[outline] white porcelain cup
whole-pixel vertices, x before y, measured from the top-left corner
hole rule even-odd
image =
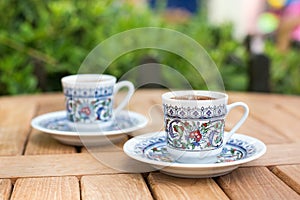
[[[179,162],[192,163],[209,163],[217,160],[217,155],[221,153],[224,146],[229,139],[244,122],[248,116],[249,110],[247,105],[242,102],[238,102],[227,105],[228,101],[228,95],[224,93],[211,91],[192,90],[190,91],[181,91],[169,92],[162,95],[164,114],[164,118],[165,130],[167,138],[167,150],[175,160]],[[225,119],[230,110],[236,107],[242,107],[244,111],[243,116],[229,132],[224,132]]]
[[[79,74],[63,77],[61,80],[65,97],[67,117],[69,124],[79,130],[84,130],[104,128],[110,126],[112,123],[115,115],[123,109],[129,101],[134,92],[134,86],[131,82],[127,81],[123,81],[116,83],[116,77],[111,75],[103,74]],[[120,104],[114,109],[114,95],[122,88],[128,88],[127,94]]]

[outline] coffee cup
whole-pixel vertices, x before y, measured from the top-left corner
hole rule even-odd
[[[103,74],[78,74],[64,77],[61,80],[65,97],[66,115],[69,125],[79,130],[101,129],[107,127],[111,125],[115,116],[124,108],[129,101],[134,92],[134,86],[131,82],[127,81],[123,81],[116,83],[117,78],[111,75]],[[127,88],[128,90],[126,96],[116,108],[114,108],[114,95],[122,88]]]
[[[217,161],[217,156],[221,153],[224,146],[229,139],[244,122],[248,116],[249,110],[247,105],[242,102],[236,102],[228,105],[228,95],[223,92],[195,90],[191,90],[189,91],[177,91],[164,93],[162,96],[164,115],[164,122],[167,141],[167,150],[174,159],[179,162],[190,163],[211,163]],[[224,132],[225,123],[225,119],[228,113],[235,107],[242,107],[244,112],[241,118],[229,132]]]

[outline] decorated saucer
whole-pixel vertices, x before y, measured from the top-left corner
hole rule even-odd
[[[148,121],[146,117],[140,114],[131,111],[127,111],[123,110],[115,118],[112,124],[108,127],[96,129],[78,130],[75,127],[71,126],[66,117],[66,111],[61,111],[53,112],[41,115],[33,119],[31,122],[32,127],[36,129],[51,135],[52,137],[65,144],[78,146],[85,145],[102,145],[108,143],[117,141],[123,139],[129,133],[145,127]]]
[[[125,153],[133,159],[149,164],[163,173],[178,177],[193,178],[201,178],[221,176],[231,172],[242,164],[255,160],[262,156],[266,151],[266,147],[263,142],[255,138],[241,134],[234,134],[224,147],[221,154],[217,156],[214,163],[204,163],[200,164],[194,163],[186,163],[178,162],[171,157],[166,148],[166,139],[165,132],[156,132],[138,136],[131,139],[126,142],[123,148]]]

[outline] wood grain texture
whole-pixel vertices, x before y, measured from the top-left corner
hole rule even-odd
[[[276,105],[276,107],[282,109],[280,110],[285,110],[296,117],[300,118],[300,114],[298,111],[300,107],[300,100],[299,96],[295,95],[288,95],[269,93],[262,93],[246,92],[248,93],[242,92],[229,92],[230,97],[237,101],[237,100],[241,101],[252,102],[267,104],[271,104]]]
[[[280,134],[290,141],[300,141],[300,134],[293,134],[300,131],[300,126],[298,125],[299,119],[299,114],[294,114],[295,110],[299,110],[300,108],[299,98],[291,97],[286,95],[264,94],[236,93],[230,96],[231,101],[243,101],[248,104],[252,117],[253,117],[261,122],[266,126],[270,126],[275,130],[274,134]]]
[[[285,137],[289,139],[289,140],[293,142],[296,141],[300,141],[300,134],[293,134],[300,132],[300,126],[295,125],[299,123],[299,118],[295,117],[291,115],[284,111],[286,110],[281,110],[280,107],[276,109],[277,108],[265,108],[268,106],[261,105],[259,108],[257,105],[256,111],[253,115],[258,119],[262,121],[265,124],[271,126]],[[273,116],[271,117],[264,117],[266,116]]]
[[[80,193],[79,182],[76,177],[47,177],[43,178],[22,178],[17,180],[11,197],[12,200],[41,200],[39,199],[48,200],[80,200]]]
[[[0,156],[7,155],[22,155],[23,151],[28,135],[30,131],[30,122],[36,111],[36,106],[37,106],[36,102],[27,102],[21,97],[17,98],[0,98],[0,113],[2,113],[0,116]]]
[[[274,144],[287,143],[292,142],[291,140],[283,135],[274,128],[271,126],[265,124],[261,121],[252,116],[252,112],[254,112],[252,107],[249,114],[249,115],[247,119],[244,123],[237,131],[237,133],[243,134],[254,137],[262,141],[266,144]],[[226,123],[225,130],[229,131],[236,123],[240,118],[242,115],[243,111],[237,108],[234,108],[229,114],[226,119]]]
[[[92,155],[87,153],[73,154],[51,155],[38,155],[11,157],[0,157],[0,178],[8,178],[31,177],[54,176],[62,176],[73,175],[80,176],[84,175],[105,174],[109,174],[129,172],[137,173],[138,172],[145,172],[153,170],[149,165],[136,161],[128,157],[122,152],[105,152],[103,153],[99,153],[99,155]]]
[[[300,102],[299,97],[295,96],[291,97],[288,97],[288,104],[284,103],[283,105],[281,101],[281,104],[277,106],[280,107],[280,110],[284,110],[288,113],[297,117],[300,119],[300,115],[299,111],[300,107]]]
[[[112,173],[116,171],[109,168],[99,162],[89,154],[63,154],[61,155],[38,155],[14,157],[0,157],[0,178],[8,177],[12,178],[27,177],[57,176],[75,175],[96,174],[101,172],[104,173]]]
[[[125,153],[121,151],[114,151],[112,152],[101,152],[93,154],[84,153],[76,154],[48,155],[41,155],[6,157],[0,157],[0,178],[16,178],[21,177],[44,176],[56,176],[75,175],[79,176],[82,175],[99,174],[120,173],[124,171],[135,173],[138,172],[146,172],[155,170],[148,165],[134,160],[125,155]],[[264,166],[270,166],[288,164],[300,164],[300,155],[294,152],[298,151],[300,143],[291,143],[293,144],[275,145],[268,145],[266,154],[257,160],[242,165],[243,167]]]
[[[216,179],[218,183],[229,197],[234,200],[247,199],[258,199],[262,200],[264,199],[268,200],[270,199],[274,200],[291,199],[299,199],[299,195],[271,172],[267,168],[263,167],[253,167],[251,168],[240,168],[227,175],[220,177]]]
[[[123,151],[123,147],[124,143],[128,140],[128,136],[124,136],[124,138],[121,138],[120,141],[116,142],[112,142],[106,145],[100,146],[85,146],[81,148],[81,153],[91,153],[106,152],[118,152]]]
[[[277,144],[267,145],[267,150],[265,154],[260,158],[258,159],[245,164],[242,166],[272,166],[276,165],[293,164],[300,164],[300,154],[298,153],[294,153],[298,151],[297,149],[299,149],[300,143],[290,143],[288,144]]]
[[[282,166],[277,166],[272,169],[272,172],[275,174],[288,185],[292,188],[300,195],[300,165],[284,165]]]
[[[31,155],[52,154],[61,154],[76,153],[76,149],[72,146],[65,145],[60,143],[54,139],[49,135],[37,130],[33,129],[32,128],[25,151],[25,155]],[[59,95],[60,96],[55,95],[55,96],[51,98],[49,96],[49,101],[43,100],[39,101],[38,111],[36,116],[47,113],[57,111],[63,110],[64,108],[64,99]]]
[[[143,178],[140,174],[119,174],[117,175],[111,175],[89,176],[82,176],[81,180],[82,200],[113,199],[119,200],[120,199],[138,199],[145,200],[152,199],[151,194]]]
[[[12,185],[10,180],[8,179],[0,179],[0,200],[8,200],[10,197],[11,192],[12,188]]]
[[[162,108],[161,95],[167,90],[154,90],[155,92],[154,93],[150,92],[152,90],[137,90],[139,91],[135,92],[133,96],[129,102],[128,109],[133,111],[142,114],[147,117],[148,121],[148,123],[146,127],[139,130],[133,132],[131,135],[135,136],[138,135],[153,132],[162,131],[164,123],[163,118],[163,112]]]
[[[25,155],[33,155],[52,154],[65,154],[76,153],[76,148],[72,146],[65,145],[52,138],[51,136],[44,133],[36,130],[32,130],[25,152]]]
[[[154,198],[158,200],[169,199],[175,200],[176,199],[180,200],[183,199],[201,199],[205,200],[205,199],[209,200],[218,199],[218,200],[225,199],[229,199],[226,195],[222,190],[215,182],[213,179],[191,179],[177,178],[169,176],[159,173],[151,173],[148,177],[149,184],[153,194]]]

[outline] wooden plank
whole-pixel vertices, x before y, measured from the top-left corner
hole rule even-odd
[[[141,89],[137,89],[132,98],[130,99],[129,104],[129,110],[132,110],[143,114],[146,115],[149,113],[149,110],[147,110],[153,106],[158,106],[162,111],[162,104],[161,95],[166,92],[168,91],[166,90],[159,90]],[[144,106],[139,106],[142,105]]]
[[[151,173],[148,177],[149,184],[151,188],[154,198],[159,200],[168,199],[205,199],[209,200],[216,199],[220,200],[221,199],[229,199],[226,195],[213,179],[190,179],[178,178],[169,176],[159,173]]]
[[[265,154],[260,158],[251,162],[245,164],[242,166],[268,166],[292,164],[300,164],[300,154],[294,153],[299,151],[296,149],[299,149],[300,143],[292,143],[290,144],[277,144],[267,145],[267,150]]]
[[[264,102],[273,104],[277,107],[282,110],[285,110],[291,114],[299,118],[300,118],[300,114],[298,111],[300,107],[300,100],[299,96],[295,95],[290,95],[263,93],[252,93],[246,92],[248,93],[241,93],[237,92],[231,93],[230,91],[229,95],[236,100],[251,102]]]
[[[103,199],[117,199],[115,200],[124,199],[144,199],[142,200],[152,199],[151,193],[148,189],[146,184],[143,179],[143,177],[139,174],[119,174],[117,175],[111,175],[89,176],[82,176],[81,180],[82,200]]]
[[[113,152],[101,152],[90,154],[85,153],[77,154],[47,155],[41,155],[6,157],[0,157],[0,178],[12,178],[38,176],[59,176],[74,175],[78,176],[83,175],[116,173],[132,172],[132,173],[153,171],[154,169],[147,164],[133,160],[127,156],[121,151],[115,151]],[[299,143],[291,143],[293,144],[275,145],[268,145],[267,153],[262,157],[254,161],[242,165],[243,167],[256,166],[269,166],[293,164],[300,164],[300,154],[294,153],[299,150]]]
[[[90,146],[82,147],[81,152],[82,153],[92,153],[111,152],[118,152],[123,151],[123,147],[124,143],[128,140],[128,136],[125,135],[123,139],[122,137],[121,140],[115,143],[113,142],[109,144],[101,146]]]
[[[274,108],[266,108],[267,106],[262,105],[260,106],[256,106],[256,111],[253,115],[264,123],[270,125],[268,126],[273,126],[273,128],[279,132],[285,137],[286,137],[291,141],[300,140],[300,135],[298,134],[294,134],[300,132],[300,128],[299,119],[287,113],[283,110],[278,109]]]
[[[147,164],[142,163],[129,158],[122,152],[102,152],[104,153],[92,154],[83,153],[77,154],[46,155],[37,155],[9,157],[0,157],[0,178],[9,178],[30,177],[53,176],[62,176],[73,175],[80,176],[85,175],[104,174],[108,174],[130,172],[134,173],[151,171],[155,170]]]
[[[154,105],[148,108],[146,106],[145,109],[146,110],[148,111],[148,114],[144,115],[148,118],[148,122],[147,126],[130,134],[131,136],[135,136],[148,133],[162,131],[164,130],[164,125],[163,114],[159,106],[158,105]]]
[[[284,95],[276,94],[278,95],[273,95],[272,101],[275,102],[276,102],[277,107],[281,110],[283,110],[288,113],[295,116],[300,119],[300,111],[299,113],[300,105],[300,96],[292,95]],[[284,102],[283,100],[284,97]]]
[[[65,145],[52,138],[51,136],[40,131],[33,129],[32,130],[29,137],[27,146],[26,147],[25,155],[30,155],[51,154],[57,154],[76,153],[76,149],[72,146]],[[52,98],[52,96],[48,96],[48,101],[45,100],[39,101],[39,108],[37,114],[37,116],[43,114],[56,111],[63,110],[64,108],[64,101],[62,97],[61,99],[61,96],[54,95]]]
[[[17,180],[15,184],[14,190],[13,190],[11,199],[14,200],[20,199],[25,200],[41,200],[39,199],[48,200],[58,199],[69,200],[80,200],[80,193],[79,182],[76,177],[47,177],[45,178],[22,178]]]
[[[8,179],[0,179],[0,199],[3,200],[8,200],[10,197],[11,192],[12,188],[12,185],[10,180]]]
[[[104,173],[111,173],[115,172],[115,170],[108,168],[100,163],[89,154],[64,154],[60,155],[36,155],[30,156],[8,157],[0,157],[0,177],[12,178],[27,177],[57,176],[75,175],[96,174],[101,172]]]
[[[238,129],[237,133],[248,135],[256,138],[262,141],[266,144],[272,144],[289,143],[293,141],[287,137],[286,137],[279,132],[271,126],[270,126],[255,118],[252,114],[252,113],[256,111],[254,109],[250,107],[250,112],[248,117],[244,124]],[[243,112],[240,108],[234,108],[229,114],[226,119],[226,125],[225,130],[229,131],[236,123],[241,117]]]
[[[300,111],[299,113],[300,105],[300,98],[298,97],[297,99],[293,99],[293,101],[291,101],[291,100],[284,104],[278,105],[280,108],[280,110],[284,110],[288,113],[291,113],[289,114],[296,116],[299,120],[300,118]]]
[[[292,107],[288,110],[284,109],[289,106],[289,100],[288,96],[280,95],[275,95],[243,94],[236,94],[231,96],[231,101],[243,101],[248,104],[249,108],[254,111],[250,113],[254,118],[268,126],[272,127],[274,129],[279,133],[286,138],[291,141],[300,140],[300,134],[294,134],[300,131],[299,117],[294,115],[290,113],[290,110],[299,110],[300,104],[296,107]],[[281,106],[283,104],[286,106]]]
[[[299,194],[300,194],[300,165],[284,165],[282,166],[277,166],[272,169],[272,172],[275,174],[282,180]]]
[[[167,91],[165,90],[143,90],[143,89],[136,92],[135,92],[129,103],[128,109],[141,114],[147,117],[148,119],[148,123],[146,127],[142,129],[136,131],[131,134],[131,135],[136,136],[142,134],[153,132],[162,131],[164,126],[163,115],[161,98],[161,94],[162,94]]]
[[[76,148],[72,146],[65,145],[52,138],[51,136],[39,131],[35,130],[34,129],[31,133],[30,139],[25,152],[25,155],[33,155],[52,154],[63,154],[76,153]]]
[[[0,98],[0,113],[3,113],[0,116],[0,156],[9,155],[20,155],[23,153],[23,149],[25,145],[30,129],[30,122],[36,111],[37,104],[34,102],[25,102],[21,95],[19,98]]]
[[[299,195],[293,190],[289,187],[265,167],[254,167],[250,168],[242,168],[238,169],[227,175],[219,177],[220,178],[215,179],[229,197],[234,200],[245,199],[270,199],[274,200],[279,199],[277,200],[288,199],[299,199]]]

